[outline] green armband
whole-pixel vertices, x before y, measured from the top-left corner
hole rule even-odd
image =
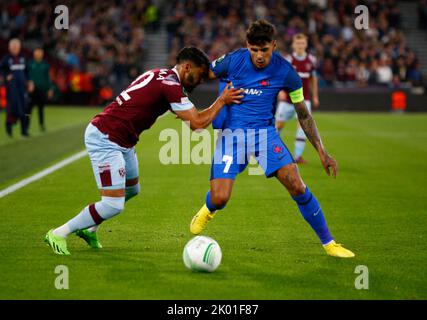
[[[304,100],[303,89],[302,87],[298,89],[289,93],[289,95],[293,104],[298,103]]]

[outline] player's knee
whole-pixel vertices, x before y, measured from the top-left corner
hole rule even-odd
[[[112,217],[118,214],[122,211],[123,211],[125,202],[125,197],[111,197],[103,196],[101,201],[100,204],[101,208],[100,213],[102,212],[102,218],[107,219]]]
[[[229,200],[230,196],[229,192],[222,190],[220,191],[212,192],[211,196],[212,202],[215,206],[220,207],[222,207],[226,205]]]
[[[293,196],[296,196],[304,194],[306,188],[303,182],[302,184],[302,181],[295,181],[295,182],[291,184],[288,188],[289,193]]]

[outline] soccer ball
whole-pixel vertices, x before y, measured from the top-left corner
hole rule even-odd
[[[205,272],[212,272],[216,270],[219,266],[221,262],[222,256],[221,248],[217,242],[213,239],[209,237],[205,236],[196,236],[189,241],[184,248],[183,253],[183,258],[185,266],[189,269],[194,271]]]

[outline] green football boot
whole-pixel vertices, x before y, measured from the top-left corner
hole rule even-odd
[[[53,229],[52,229],[46,233],[44,241],[48,244],[47,245],[51,247],[54,253],[60,255],[70,255],[70,253],[67,248],[66,238],[61,237],[56,235],[53,233]]]
[[[97,249],[101,249],[102,247],[97,237],[97,233],[95,232],[91,232],[87,230],[78,230],[77,232],[76,230],[76,235],[81,238],[92,248]]]

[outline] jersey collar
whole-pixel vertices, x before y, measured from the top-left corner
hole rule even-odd
[[[172,70],[177,76],[180,83],[180,77],[178,72],[175,66],[173,69],[172,67]]]

